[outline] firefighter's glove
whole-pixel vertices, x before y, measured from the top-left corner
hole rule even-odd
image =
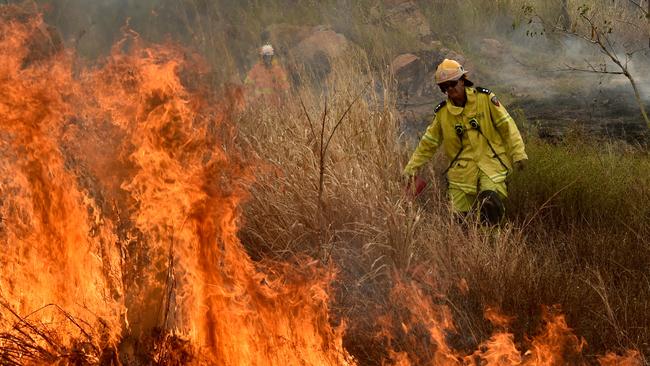
[[[406,179],[405,190],[405,194],[409,199],[414,199],[420,195],[428,183],[423,179],[418,176],[407,176]]]
[[[521,171],[525,170],[527,163],[527,159],[524,159],[514,162],[514,167],[517,171]]]

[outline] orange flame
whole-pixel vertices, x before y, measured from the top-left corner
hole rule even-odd
[[[449,308],[445,305],[435,305],[416,282],[405,283],[398,282],[393,291],[395,303],[403,306],[398,313],[405,311],[409,316],[401,316],[399,326],[405,335],[400,340],[394,336],[399,333],[393,325],[396,319],[385,316],[379,317],[382,328],[377,337],[386,339],[390,348],[388,353],[389,365],[417,365],[454,366],[459,365],[504,366],[543,366],[566,365],[587,365],[583,352],[586,342],[574,334],[557,307],[544,308],[542,315],[543,325],[538,334],[527,340],[527,350],[516,343],[514,335],[504,331],[512,322],[514,318],[502,314],[494,308],[486,308],[485,316],[498,330],[487,340],[480,344],[477,350],[470,354],[463,356],[464,352],[456,349],[449,343],[450,336],[456,331]],[[623,356],[608,354],[598,359],[600,365],[642,365],[639,352],[629,351]],[[416,334],[411,331],[424,323],[429,332]]]
[[[541,334],[534,337],[531,343],[531,349],[526,353],[529,357],[525,364],[532,365],[582,364],[581,357],[582,350],[586,344],[584,339],[580,339],[573,334],[566,322],[564,315],[555,313],[546,309],[543,315],[546,325]]]
[[[122,291],[120,280],[120,268],[115,265],[120,255],[111,246],[116,240],[110,223],[102,222],[100,216],[89,213],[98,211],[94,199],[78,189],[77,179],[66,168],[67,162],[59,147],[67,119],[74,114],[67,100],[75,94],[69,58],[63,54],[54,55],[46,61],[34,59],[25,44],[34,44],[33,38],[42,36],[41,30],[44,26],[41,17],[34,17],[25,22],[7,20],[9,10],[20,8],[11,6],[0,11],[0,51],[3,55],[0,64],[0,120],[3,157],[0,161],[0,173],[4,177],[0,189],[2,200],[2,226],[0,232],[1,257],[0,296],[3,308],[47,324],[62,322],[59,334],[78,335],[81,329],[84,338],[104,339],[105,344],[113,344],[118,339],[121,327],[120,318],[124,310],[119,301]],[[3,329],[19,320],[14,313],[0,317]],[[77,320],[75,325],[64,321],[69,316],[51,303],[72,313]],[[65,337],[56,343],[67,347],[71,346],[71,337]],[[46,341],[54,343],[51,337],[41,336]]]
[[[71,74],[72,56],[54,56],[23,66],[32,35],[43,22],[37,15],[27,22],[3,21],[0,26],[3,57],[0,66],[1,171],[5,179],[1,187],[3,224],[0,238],[2,246],[0,288],[6,311],[0,312],[0,331],[9,329],[28,314],[48,304],[56,304],[65,312],[42,311],[29,316],[34,322],[53,325],[61,342],[46,337],[38,344],[61,351],[62,347],[73,348],[80,328],[96,349],[119,344],[127,359],[143,357],[141,348],[156,330],[189,342],[198,363],[255,365],[354,364],[342,347],[342,327],[336,330],[329,325],[327,305],[329,298],[324,286],[332,278],[317,266],[307,265],[299,271],[289,267],[254,265],[238,240],[239,208],[252,177],[249,167],[238,158],[227,114],[241,107],[241,91],[229,91],[230,102],[215,103],[196,88],[186,88],[179,74],[187,65],[182,51],[172,46],[143,47],[134,32],[117,45],[103,67],[81,71],[79,80]],[[168,354],[175,351],[154,345],[147,356],[160,363],[181,357]],[[75,321],[65,324],[61,316]]]
[[[598,361],[601,366],[639,366],[643,365],[639,352],[635,350],[628,350],[622,357],[613,353],[609,353],[599,358]]]
[[[239,365],[354,365],[342,344],[343,327],[330,326],[326,286],[333,276],[314,262],[297,265],[254,263],[245,252],[237,236],[241,204],[253,179],[250,166],[239,158],[229,117],[244,105],[241,88],[228,89],[218,101],[203,92],[199,77],[190,77],[193,59],[173,45],[145,47],[133,31],[118,44],[102,67],[72,72],[73,56],[60,51],[39,15],[26,15],[18,6],[0,6],[0,178],[0,267],[0,362],[9,353],[23,362],[54,363],[65,357],[72,363],[119,363],[118,357],[133,363],[181,363]],[[498,330],[473,353],[455,349],[447,339],[458,331],[443,297],[433,300],[414,282],[398,282],[392,292],[393,303],[404,305],[397,317],[379,317],[388,346],[386,365],[581,365],[585,342],[573,334],[564,317],[552,308],[544,313],[544,326],[538,335],[526,341],[529,351],[519,351],[513,334]],[[600,365],[641,365],[639,352],[629,352],[622,356],[608,354],[599,359]],[[488,308],[485,317],[504,330],[512,320]],[[30,355],[18,342],[28,342],[40,356]]]
[[[496,327],[504,328],[504,329],[508,328],[514,319],[514,317],[506,316],[500,311],[496,308],[492,307],[486,307],[484,314],[485,319],[486,319]]]

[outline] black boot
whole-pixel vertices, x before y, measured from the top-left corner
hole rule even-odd
[[[487,190],[479,193],[477,199],[477,203],[480,214],[481,221],[484,225],[493,226],[499,225],[503,220],[505,213],[505,206],[501,197],[498,193],[494,191]]]

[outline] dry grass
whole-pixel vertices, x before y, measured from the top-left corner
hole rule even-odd
[[[650,356],[650,301],[650,243],[648,239],[650,196],[648,153],[622,145],[579,142],[577,138],[557,147],[529,140],[530,169],[512,179],[509,207],[510,223],[496,232],[476,227],[461,228],[450,218],[439,174],[444,163],[440,155],[426,173],[432,184],[416,203],[404,199],[400,173],[411,151],[398,131],[391,93],[375,95],[372,87],[353,106],[334,135],[326,155],[322,198],[319,202],[320,123],[326,103],[325,137],[371,77],[364,63],[345,60],[327,83],[328,95],[314,95],[303,89],[282,108],[248,110],[239,120],[241,141],[260,162],[259,176],[246,207],[242,239],[254,257],[282,259],[303,253],[336,264],[340,273],[334,285],[336,296],[333,306],[336,319],[347,319],[346,346],[363,364],[377,364],[386,359],[386,340],[376,337],[380,329],[377,313],[398,315],[406,309],[389,295],[396,278],[415,279],[434,301],[451,307],[459,333],[450,342],[461,349],[472,350],[491,333],[491,325],[482,317],[485,306],[493,306],[516,318],[513,329],[519,340],[538,329],[542,305],[560,305],[577,334],[589,341],[588,355],[603,354],[607,350],[634,348]],[[422,345],[403,334],[391,347],[415,354]],[[302,98],[310,119],[299,103]]]
[[[388,357],[386,339],[376,337],[381,327],[377,314],[390,314],[397,320],[407,309],[391,295],[391,289],[398,278],[414,279],[433,302],[451,307],[459,333],[450,341],[460,349],[472,350],[491,333],[491,325],[482,317],[485,306],[493,306],[517,318],[512,328],[520,340],[538,328],[541,305],[560,304],[577,333],[588,340],[590,355],[633,348],[650,357],[650,210],[650,160],[644,152],[612,144],[586,143],[576,139],[556,147],[529,140],[530,169],[513,179],[509,206],[510,224],[495,232],[476,227],[461,228],[450,218],[439,173],[444,163],[440,156],[426,173],[432,185],[417,203],[404,199],[401,172],[410,152],[399,133],[392,92],[378,93],[368,60],[340,60],[321,94],[303,88],[282,108],[250,108],[237,119],[241,144],[259,164],[258,178],[246,208],[242,238],[253,258],[282,260],[305,254],[336,265],[339,272],[332,307],[336,321],[347,320],[346,347],[363,364],[379,364]],[[267,23],[274,23],[285,8],[276,4],[273,11],[262,16],[260,2],[253,2],[253,11],[238,13],[246,23],[256,21],[251,30],[228,45],[223,30],[198,15],[202,9],[190,8],[196,18],[206,22],[187,32],[197,35],[206,57],[225,74],[217,77],[226,80],[250,46]],[[387,31],[359,25],[352,35],[366,50],[382,46],[371,58],[397,51],[403,38]],[[518,2],[500,2],[498,7],[481,8],[486,2],[473,1],[474,7],[454,7],[452,13],[432,15],[431,19],[462,19],[470,34],[483,28],[476,20]],[[414,356],[426,346],[418,328],[411,334],[396,334],[391,346]],[[181,349],[182,341],[163,338],[160,342]],[[309,13],[308,22],[328,20],[315,13]],[[223,56],[218,50],[233,49],[239,54]],[[171,360],[162,346],[160,360]],[[24,346],[29,343],[18,337],[15,345]],[[442,31],[448,26],[441,22],[434,22]],[[183,24],[189,28],[194,18],[189,17]],[[304,16],[297,8],[295,17]]]

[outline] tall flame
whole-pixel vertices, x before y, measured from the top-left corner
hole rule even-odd
[[[66,122],[75,114],[68,101],[77,92],[70,68],[70,59],[64,54],[54,55],[46,62],[25,63],[31,52],[25,46],[35,34],[40,37],[43,21],[37,17],[26,22],[4,21],[0,24],[0,51],[3,55],[0,62],[0,115],[2,160],[0,158],[2,226],[0,233],[1,257],[0,298],[3,311],[0,320],[4,329],[18,320],[16,314],[45,323],[58,323],[60,341],[42,334],[43,342],[69,347],[74,336],[81,334],[88,339],[101,339],[108,344],[115,343],[119,335],[120,319],[123,309],[119,300],[123,291],[120,280],[120,269],[113,260],[120,259],[113,246],[116,240],[110,223],[101,221],[101,217],[91,214],[98,211],[94,199],[78,188],[78,182],[66,166],[68,163],[60,148]],[[74,315],[76,322],[63,322],[69,315],[66,311]]]
[[[103,66],[73,74],[72,56],[62,53],[25,65],[31,38],[39,36],[43,22],[37,15],[26,22],[2,21],[0,47],[4,55],[0,67],[0,119],[2,126],[2,212],[3,220],[0,288],[5,312],[1,312],[2,329],[9,330],[15,322],[49,324],[62,339],[55,342],[45,336],[36,343],[54,357],[71,348],[82,331],[96,350],[112,345],[129,358],[149,357],[158,362],[193,362],[229,365],[341,365],[354,363],[342,348],[341,331],[331,327],[328,320],[328,294],[323,288],[331,278],[317,266],[303,264],[301,269],[252,263],[238,239],[239,206],[246,195],[246,185],[253,179],[249,168],[238,157],[228,113],[240,103],[240,91],[226,93],[235,100],[216,102],[194,85],[185,86],[179,75],[189,67],[184,52],[173,46],[144,47],[134,32],[117,45]],[[185,355],[174,355],[175,350],[161,347],[155,332],[191,346]],[[28,315],[49,303],[64,311],[41,311]],[[146,356],[141,349],[153,343]]]

